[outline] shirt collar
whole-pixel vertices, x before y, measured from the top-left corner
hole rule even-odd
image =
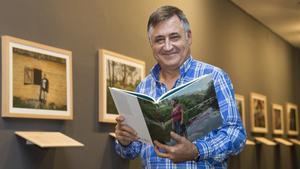
[[[191,64],[190,64],[193,59],[192,56],[189,56],[184,63],[180,66],[179,71],[180,69],[180,75],[181,77],[184,76],[184,75],[188,70],[190,68]],[[150,73],[151,73],[152,77],[157,81],[159,81],[159,77],[160,71],[161,68],[159,64],[156,64],[152,69]]]

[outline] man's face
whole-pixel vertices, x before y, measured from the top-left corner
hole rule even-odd
[[[174,16],[160,23],[154,27],[150,29],[149,33],[151,46],[152,48],[153,54],[156,60],[159,64],[163,70],[174,70],[179,68],[190,54],[190,46],[192,42],[191,32],[185,32],[182,24],[179,18],[175,14]]]
[[[175,101],[173,100],[171,100],[171,106],[174,106],[175,105]]]

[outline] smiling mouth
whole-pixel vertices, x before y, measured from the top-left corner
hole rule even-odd
[[[166,56],[170,56],[178,54],[177,52],[173,52],[171,53],[162,53],[162,55]]]

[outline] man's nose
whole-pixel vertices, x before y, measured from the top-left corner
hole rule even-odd
[[[164,43],[163,49],[166,51],[168,51],[172,50],[173,46],[170,40],[167,38]]]

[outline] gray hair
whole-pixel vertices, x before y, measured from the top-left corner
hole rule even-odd
[[[149,34],[150,30],[161,22],[166,20],[174,16],[175,15],[179,18],[183,26],[185,32],[189,32],[190,31],[190,27],[189,22],[182,10],[179,9],[179,8],[172,6],[162,6],[152,13],[149,18],[147,28],[148,37],[150,40],[150,36]]]

